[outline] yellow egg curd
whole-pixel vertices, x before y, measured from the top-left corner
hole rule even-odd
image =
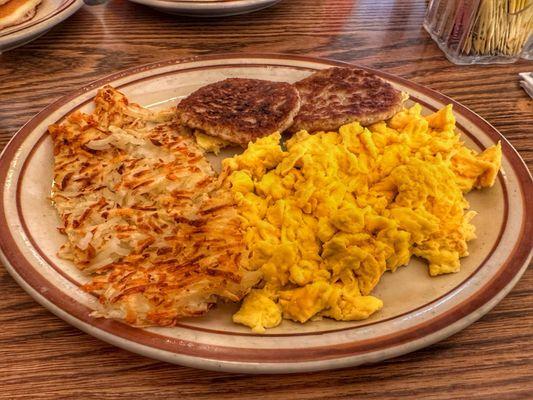
[[[282,145],[280,134],[276,133],[255,141],[240,155],[224,160],[222,177],[227,180],[237,202],[249,254],[245,256],[248,269],[262,271],[262,284],[245,298],[240,309],[233,317],[234,322],[250,326],[256,333],[277,326],[283,318],[303,323],[311,319],[327,317],[345,321],[365,319],[383,307],[382,301],[370,295],[383,273],[408,264],[413,255],[428,261],[430,276],[455,272],[460,268],[460,258],[468,255],[467,242],[475,237],[475,228],[470,222],[476,213],[470,210],[464,194],[472,189],[493,186],[501,161],[500,143],[478,154],[464,145],[455,129],[455,119],[450,105],[431,115],[422,116],[420,104],[400,112],[389,120],[366,127],[353,123],[342,126],[338,132],[297,133]]]

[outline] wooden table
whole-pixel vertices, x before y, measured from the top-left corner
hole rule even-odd
[[[167,58],[217,52],[278,52],[334,58],[384,70],[438,90],[458,100],[485,118],[512,142],[531,168],[533,164],[533,102],[518,86],[517,73],[533,67],[524,61],[513,65],[460,67],[450,64],[422,28],[426,1],[285,0],[272,8],[245,16],[213,20],[198,20],[168,16],[136,4],[117,0],[105,5],[83,8],[71,18],[36,41],[0,56],[0,148],[4,145],[23,123],[49,103],[81,85],[120,69]],[[200,371],[154,361],[108,345],[71,327],[32,300],[13,280],[4,269],[0,267],[0,399],[35,398],[175,398],[222,399],[244,398],[281,399],[368,398],[489,399],[524,399],[533,397],[533,271],[529,270],[509,295],[490,313],[461,333],[423,350],[378,364],[336,371],[285,376],[252,376]]]

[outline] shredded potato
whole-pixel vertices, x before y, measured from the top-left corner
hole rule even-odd
[[[52,199],[62,221],[61,230],[69,239],[59,251],[60,257],[71,260],[92,279],[84,288],[98,295],[102,306],[95,315],[124,320],[133,325],[173,325],[179,318],[204,314],[219,299],[238,302],[256,281],[257,273],[250,273],[240,268],[240,258],[244,248],[240,224],[231,194],[222,188],[210,165],[188,131],[169,119],[170,112],[157,113],[129,103],[123,95],[107,86],[98,92],[95,114],[73,113],[64,123],[48,128],[54,141],[55,172]]]

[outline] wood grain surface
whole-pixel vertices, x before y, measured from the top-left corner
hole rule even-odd
[[[410,0],[284,0],[273,7],[250,15],[210,20],[197,20],[166,15],[137,4],[116,0],[104,5],[83,8],[72,17],[37,40],[0,56],[0,148],[30,118],[52,101],[85,83],[121,69],[168,58],[222,52],[277,52],[326,57],[380,69],[431,87],[463,103],[493,124],[515,146],[531,169],[533,165],[533,103],[519,87],[516,73],[533,69],[533,64],[522,61],[512,65],[458,66],[450,64],[421,27],[427,2]],[[493,311],[465,330],[431,347],[379,364],[328,372],[275,376],[255,376],[200,371],[154,361],[108,345],[69,326],[32,300],[13,280],[0,266],[0,399],[194,398],[210,399],[259,398],[264,399],[383,399],[387,398],[432,399],[533,399],[533,273],[530,268],[512,291]]]

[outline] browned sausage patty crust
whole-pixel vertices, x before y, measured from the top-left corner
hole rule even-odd
[[[291,124],[300,107],[300,100],[298,92],[293,85],[287,83],[253,79],[229,78],[203,87],[194,92],[178,104],[177,111],[182,123],[192,128],[199,129],[210,135],[244,146],[256,139],[273,133],[277,131],[281,132],[287,129]]]
[[[289,128],[289,132],[296,132],[300,130],[315,131],[335,131],[342,125],[352,122],[357,121],[363,125],[367,125],[390,118],[401,109],[405,99],[403,94],[379,77],[362,69],[333,67],[319,71],[302,80],[295,83],[301,98],[301,108],[294,120],[294,124]]]

